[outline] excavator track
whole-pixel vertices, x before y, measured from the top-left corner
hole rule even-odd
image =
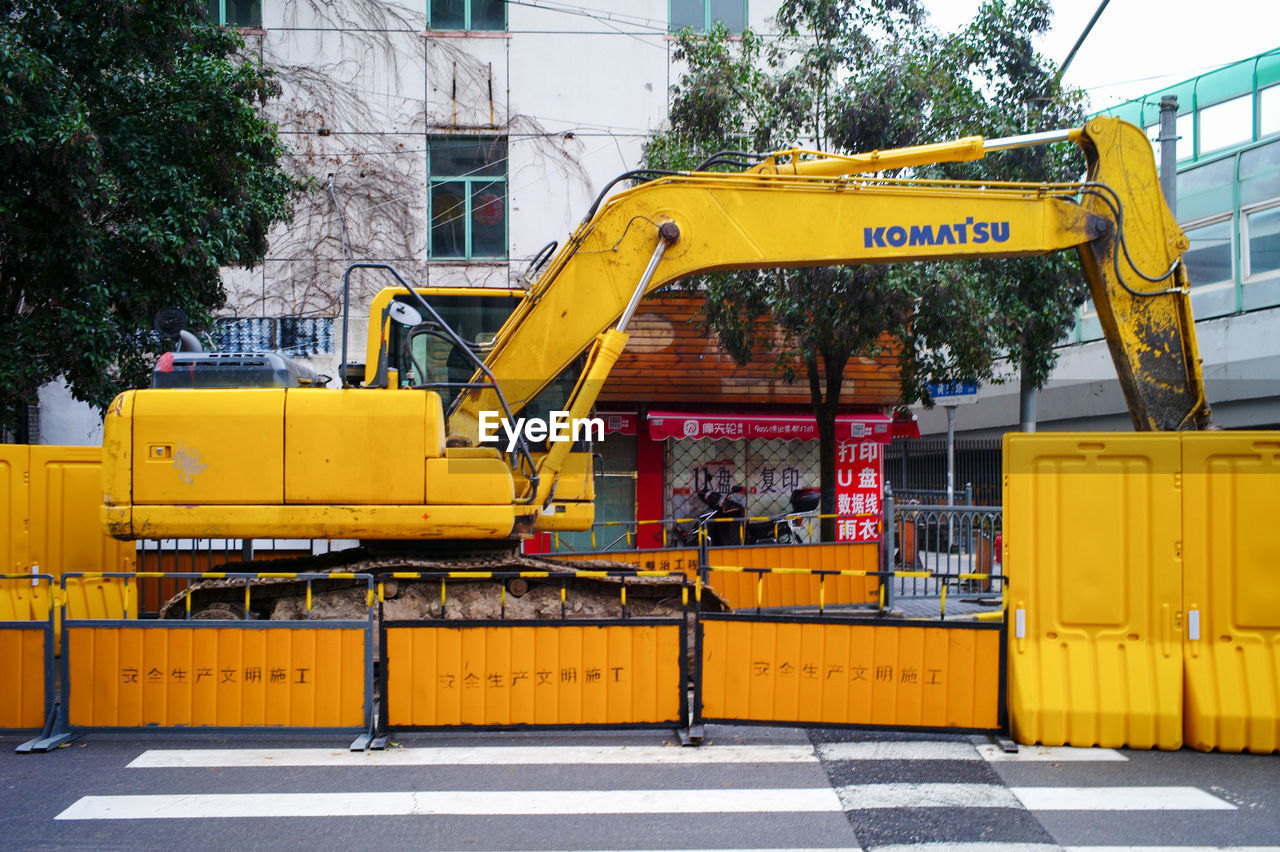
[[[554,561],[518,553],[513,549],[451,547],[444,551],[396,550],[380,545],[272,561],[227,563],[221,570],[227,573],[253,573],[266,569],[273,573],[326,574],[372,574],[384,590],[380,615],[390,620],[434,619],[457,620],[590,618],[676,616],[685,611],[682,576],[600,576],[596,573],[634,566],[597,560]],[[367,612],[366,583],[342,578],[312,582],[310,611],[307,607],[307,581],[284,576],[249,580],[234,578],[201,580],[178,592],[161,607],[160,618],[241,618],[275,620],[364,618]],[[440,574],[452,572],[505,575],[491,578],[405,578],[404,574]],[[703,587],[701,604],[715,611],[729,608],[711,589]],[[546,578],[510,575],[549,572]],[[249,609],[245,611],[245,586],[249,586]]]

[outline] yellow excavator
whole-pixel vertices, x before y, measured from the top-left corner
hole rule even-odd
[[[673,281],[713,270],[1040,255],[1076,248],[1137,430],[1204,429],[1211,423],[1195,340],[1183,253],[1189,245],[1161,196],[1150,143],[1140,128],[1100,116],[1081,128],[994,140],[972,137],[939,144],[845,156],[794,149],[768,155],[744,172],[628,173],[607,187],[563,247],[540,253],[528,291],[492,340],[464,340],[416,289],[401,280],[374,307],[363,387],[348,376],[342,388],[152,389],[124,392],[105,415],[103,525],[116,538],[340,538],[379,542],[385,548],[466,565],[478,549],[492,556],[538,530],[583,530],[592,525],[594,492],[590,446],[519,432],[509,442],[495,425],[561,414],[565,422],[588,421],[596,399],[627,339],[626,329],[642,297]],[[993,151],[1066,141],[1078,143],[1089,167],[1081,182],[1041,184],[887,179],[877,173],[935,163],[978,159]],[[432,340],[449,344],[469,369],[449,371],[454,381],[432,379],[424,361]],[[638,177],[646,182],[611,193],[619,182]]]

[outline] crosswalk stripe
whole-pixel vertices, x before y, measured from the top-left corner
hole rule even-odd
[[[1275,852],[1280,846],[1271,845],[1263,846],[1177,846],[1163,845],[1141,846],[1125,845],[1127,846],[1061,846],[1062,852]]]
[[[846,810],[857,810],[883,808],[1021,808],[1021,804],[1006,787],[990,784],[941,783],[875,783],[837,787],[836,791]]]
[[[987,784],[941,783],[873,783],[837,787],[836,791],[848,811],[881,808],[1024,808],[1035,811],[1062,810],[1135,811],[1170,810],[1234,810],[1235,806],[1195,787],[1009,787]]]
[[[1171,810],[1237,810],[1235,806],[1198,788],[1173,786],[1153,786],[1149,787],[1011,787],[1012,793],[1030,810],[1134,811]]]
[[[623,790],[366,792],[84,796],[54,818],[60,820],[374,816],[414,815],[523,816],[622,814],[644,814],[840,812],[841,802],[830,788],[795,788],[787,789]]]
[[[1062,847],[1054,843],[955,843],[945,840],[945,842],[929,843],[891,843],[886,846],[868,846],[869,852],[1061,852]]]
[[[458,766],[505,765],[677,765],[817,763],[817,756],[809,745],[712,745],[696,748],[683,748],[675,746],[556,746],[442,747],[400,748],[356,753],[340,749],[157,749],[147,750],[128,764],[129,768],[325,767],[446,765]]]
[[[865,741],[861,742],[843,742],[818,745],[819,756],[828,761],[843,760],[847,761],[866,760],[964,760],[975,761],[981,759],[978,752],[971,743],[952,741]]]
[[[1088,762],[1092,761],[1105,762],[1128,761],[1127,757],[1114,749],[1098,748],[1029,746],[1020,746],[1017,752],[1007,753],[999,746],[992,744],[983,744],[975,747],[980,756],[989,762]]]

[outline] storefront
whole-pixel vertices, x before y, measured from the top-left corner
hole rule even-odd
[[[643,302],[632,325],[632,339],[602,393],[597,414],[606,420],[606,439],[596,446],[598,468],[595,530],[591,533],[560,534],[559,549],[656,548],[670,541],[674,520],[696,517],[710,508],[701,495],[733,495],[747,517],[774,517],[793,512],[792,494],[820,487],[819,442],[806,382],[786,383],[774,371],[774,357],[766,351],[747,365],[737,365],[692,321],[699,305],[696,299],[674,298]],[[914,421],[896,422],[887,412],[897,400],[896,361],[889,351],[879,357],[853,359],[846,372],[848,408],[837,417],[837,506],[841,541],[878,541],[878,518],[883,492],[883,448],[893,437],[914,434]],[[557,545],[552,536],[528,546],[530,552]]]

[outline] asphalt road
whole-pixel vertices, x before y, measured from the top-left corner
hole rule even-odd
[[[16,738],[0,739],[1,845],[6,848],[236,849],[246,848],[480,850],[869,849],[1240,848],[1280,848],[1280,756],[1024,748],[1012,760],[984,737],[711,726],[701,748],[681,748],[668,732],[407,735],[387,751],[351,754],[344,738],[89,735],[51,754],[13,755]]]

